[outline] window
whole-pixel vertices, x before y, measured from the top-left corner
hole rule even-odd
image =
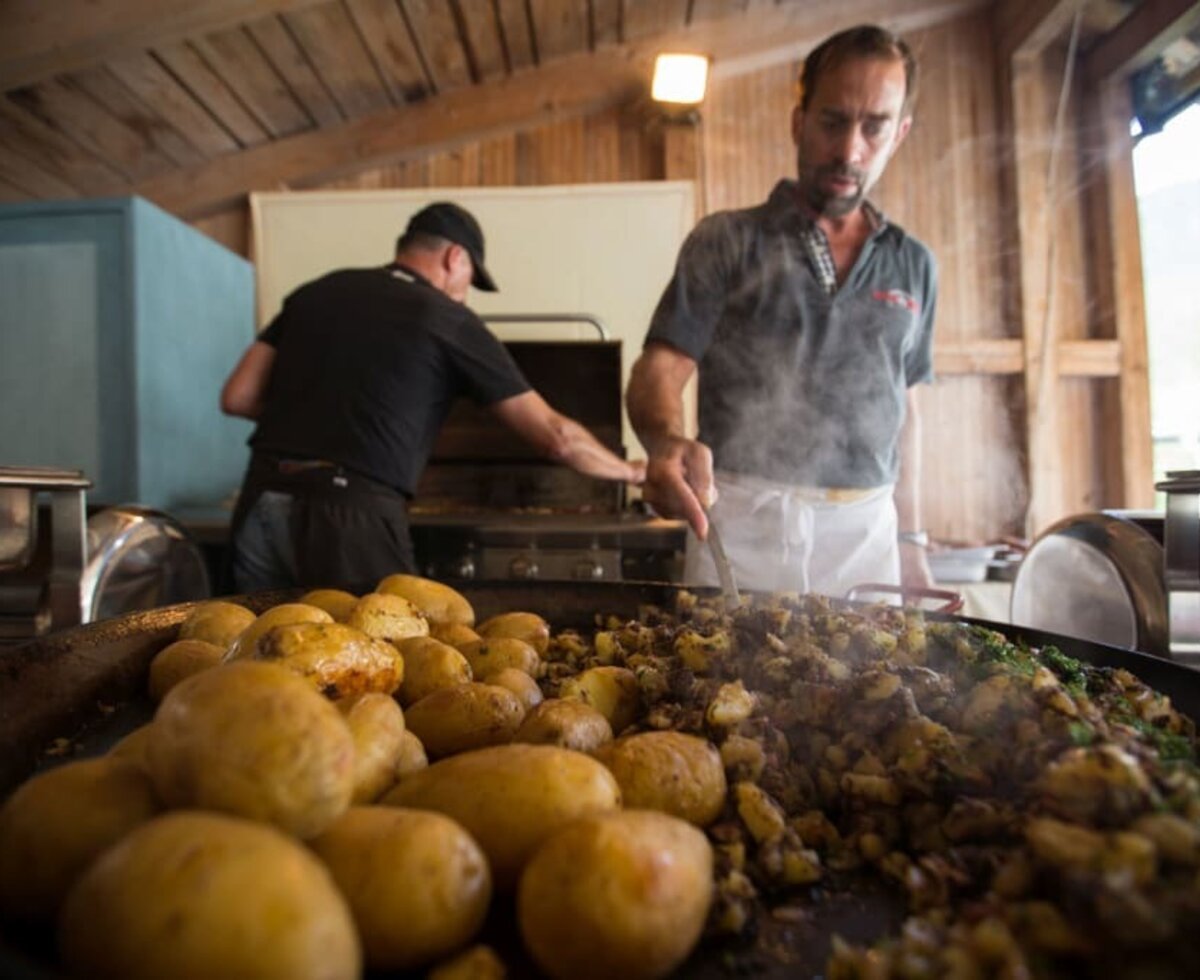
[[[1143,137],[1134,148],[1134,173],[1138,204],[1146,306],[1154,466],[1156,481],[1169,470],[1200,469],[1200,301],[1200,165],[1200,103],[1194,102],[1167,122],[1160,132]]]

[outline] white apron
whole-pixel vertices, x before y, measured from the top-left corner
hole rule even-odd
[[[719,495],[710,513],[717,525],[738,586],[747,590],[814,592],[843,598],[852,587],[869,583],[900,585],[897,515],[891,486],[850,491],[791,486],[741,474],[718,472],[713,477]],[[689,531],[684,574],[684,584],[716,586],[718,579],[708,546]]]

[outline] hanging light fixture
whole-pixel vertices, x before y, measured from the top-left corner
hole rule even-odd
[[[656,58],[651,94],[654,101],[679,105],[696,105],[702,102],[705,93],[709,63],[705,55],[678,53],[661,53]]]

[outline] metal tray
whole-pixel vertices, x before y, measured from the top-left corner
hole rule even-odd
[[[182,604],[67,630],[30,643],[0,658],[0,741],[7,749],[0,757],[0,794],[5,796],[32,772],[70,758],[103,753],[121,736],[151,718],[153,707],[145,696],[145,678],[152,656],[170,641],[194,604]],[[765,980],[821,976],[835,934],[853,942],[871,942],[897,930],[904,916],[904,899],[871,877],[834,878],[793,898],[784,917],[764,916],[754,945],[701,945],[677,974],[686,980],[706,980],[748,974]],[[680,587],[657,583],[453,582],[471,601],[480,619],[499,612],[518,609],[539,613],[557,629],[594,627],[598,613],[633,619],[642,604],[670,605]],[[1017,641],[1036,646],[1055,645],[1065,653],[1097,666],[1125,667],[1171,698],[1179,711],[1200,720],[1200,674],[1157,657],[1009,625],[926,612],[927,617],[986,625]],[[0,934],[0,976],[17,980],[64,980],[52,964],[52,942],[48,936]],[[502,949],[514,978],[536,976],[532,966],[512,944],[511,910],[499,902],[483,938]],[[288,590],[233,598],[257,611],[297,598],[300,592]],[[48,746],[60,754],[47,755]]]

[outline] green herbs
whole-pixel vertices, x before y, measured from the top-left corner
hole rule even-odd
[[[1040,650],[1040,658],[1043,664],[1056,674],[1065,687],[1073,694],[1080,695],[1086,693],[1087,681],[1087,669],[1084,664],[1076,659],[1065,654],[1054,646],[1046,646]]]
[[[1080,721],[1070,722],[1067,728],[1069,739],[1073,745],[1084,747],[1091,745],[1096,739],[1096,734],[1093,728],[1089,724]]]
[[[976,654],[978,664],[987,666],[996,665],[1000,666],[1009,672],[1026,676],[1031,676],[1035,673],[1037,664],[1028,648],[1014,644],[1001,634],[983,627],[971,627],[969,631],[972,641],[971,645]]]

